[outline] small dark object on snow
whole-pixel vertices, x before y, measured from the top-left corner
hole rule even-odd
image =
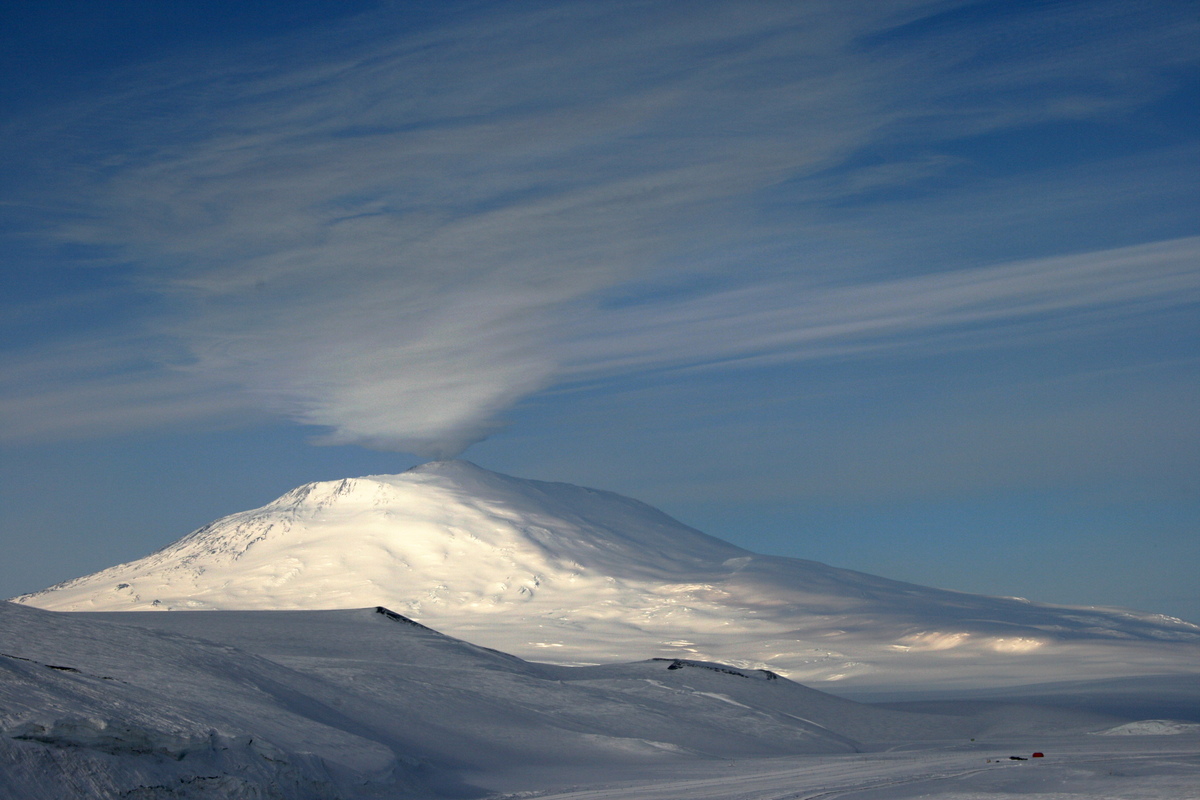
[[[4,653],[0,653],[0,656],[13,659],[41,665],[53,670],[76,673],[80,673],[80,670],[72,667],[47,664],[34,661],[31,659],[15,656]]]
[[[433,629],[423,625],[405,616],[404,616],[382,606],[375,606],[375,612],[384,616],[389,619],[407,624],[426,631],[437,632]]]
[[[688,667],[693,667],[721,673],[733,675],[744,678],[752,677],[744,672],[730,668],[698,662],[679,659],[659,658],[652,658],[651,661],[662,662],[670,662],[667,670],[676,670]],[[769,670],[762,669],[754,671],[762,674],[766,680],[777,680],[779,675]]]
[[[1017,756],[1010,756],[1009,759],[1012,760],[1016,760],[1020,761],[1027,760],[1029,759],[1023,757]]]

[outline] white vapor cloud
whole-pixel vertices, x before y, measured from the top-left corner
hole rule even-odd
[[[263,408],[329,431],[322,439],[448,457],[490,434],[514,403],[563,381],[611,379],[628,371],[865,354],[889,349],[987,345],[989,326],[1017,324],[1029,336],[1050,316],[1095,319],[1197,300],[1200,239],[1179,239],[1076,255],[954,268],[905,267],[906,275],[885,275],[819,245],[825,211],[812,209],[884,187],[919,185],[961,167],[962,158],[926,153],[855,166],[855,154],[885,141],[939,140],[1135,106],[1161,90],[1131,45],[1116,51],[1111,69],[1098,72],[1088,49],[1105,46],[1105,28],[1058,50],[1036,49],[1002,65],[976,58],[968,29],[922,35],[959,49],[932,58],[928,38],[907,49],[895,32],[950,3],[884,3],[597,3],[502,6],[433,29],[404,34],[388,11],[315,36],[271,42],[217,64],[163,63],[125,73],[113,92],[44,115],[11,134],[40,154],[31,165],[49,187],[36,201],[60,209],[55,237],[96,251],[138,300],[126,309],[106,298],[111,327],[136,333],[96,337],[94,332],[9,359],[56,365],[4,390],[10,437]],[[776,192],[806,186],[795,208],[771,211]],[[1014,103],[1008,94],[1037,75],[1037,103]],[[1050,15],[1060,28],[1081,24],[1090,15],[1058,9]],[[1162,34],[1133,27],[1133,42]]]

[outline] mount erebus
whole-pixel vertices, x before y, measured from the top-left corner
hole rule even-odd
[[[989,685],[1166,673],[1195,673],[1200,660],[1200,627],[1174,618],[1119,609],[1069,607],[928,588],[797,559],[759,555],[691,529],[643,503],[611,493],[496,474],[461,460],[428,463],[402,474],[307,484],[258,509],[227,516],[146,557],[14,599],[44,609],[70,611],[341,609],[383,605],[452,635],[531,659],[566,664],[590,664],[664,657],[704,660],[775,671],[804,682],[841,681],[844,688]]]

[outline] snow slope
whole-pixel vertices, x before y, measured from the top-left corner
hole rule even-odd
[[[1200,733],[1200,724],[1177,720],[1159,720],[1142,720],[1122,725],[1106,730],[1095,732],[1099,735],[1130,736],[1150,736],[1196,734]]]
[[[69,797],[137,796],[137,787],[169,787],[184,796],[259,797],[265,786],[279,786],[287,797],[333,798],[343,796],[347,788],[372,783],[416,790],[426,788],[411,759],[366,737],[333,708],[312,700],[306,692],[312,682],[279,666],[225,646],[0,603],[0,797],[54,800]]]
[[[460,460],[429,463],[401,474],[308,484],[265,506],[220,519],[148,557],[17,598],[17,602],[58,610],[328,609],[383,605],[457,636],[540,661],[579,665],[660,657],[715,661],[770,670],[810,683],[836,681],[847,687],[979,686],[1162,673],[1194,674],[1200,661],[1200,626],[1163,616],[1116,609],[1063,607],[921,587],[802,560],[758,555],[689,528],[645,504],[611,493],[499,475]]]
[[[775,800],[782,798],[1001,798],[1048,791],[1055,798],[1190,798],[1200,784],[1196,726],[1083,711],[993,703],[944,705],[933,715],[859,704],[807,688],[766,672],[677,659],[586,667],[537,664],[451,638],[384,609],[70,614],[0,603],[0,797],[27,800],[96,799],[353,800],[372,798],[509,798]],[[1008,758],[1037,749],[1047,758],[1020,762]]]
[[[198,796],[255,797],[273,785],[286,797],[478,795],[468,781],[514,771],[526,777],[543,765],[621,768],[638,764],[749,756],[856,752],[869,739],[960,737],[980,727],[979,721],[877,709],[820,693],[770,674],[693,662],[657,661],[589,668],[554,667],[536,664],[450,638],[384,609],[307,612],[203,612],[192,614],[60,614],[0,602],[0,797],[118,796],[148,785],[164,797],[177,790]]]

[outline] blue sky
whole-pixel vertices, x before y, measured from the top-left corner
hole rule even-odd
[[[0,255],[6,289],[0,300],[1,595],[12,595],[142,555],[218,516],[263,503],[304,481],[401,470],[428,458],[460,454],[496,471],[613,489],[650,502],[707,532],[749,547],[947,588],[1067,603],[1125,605],[1200,620],[1200,413],[1200,92],[1200,13],[1193,2],[895,2],[230,3],[37,3],[0,12]]]

